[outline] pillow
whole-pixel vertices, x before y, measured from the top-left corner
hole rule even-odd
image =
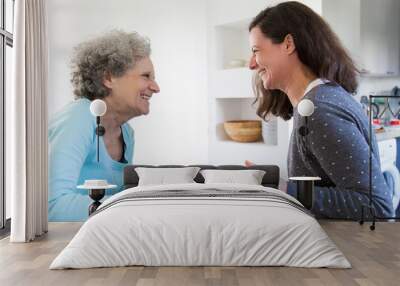
[[[200,172],[205,179],[205,183],[230,183],[241,184],[258,185],[262,185],[262,180],[266,172],[261,170],[203,170]]]
[[[193,167],[171,168],[154,168],[138,167],[134,169],[137,173],[139,178],[138,186],[154,185],[177,184],[191,183],[195,183],[194,179],[201,168],[197,167]]]

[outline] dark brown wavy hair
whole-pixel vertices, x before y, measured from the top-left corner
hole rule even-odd
[[[355,93],[358,85],[357,78],[358,70],[353,61],[344,48],[337,36],[323,19],[310,8],[298,2],[292,1],[282,3],[272,7],[267,8],[259,13],[252,21],[249,26],[249,31],[258,26],[264,35],[272,40],[274,44],[282,43],[289,33],[293,38],[299,60],[313,72],[317,77],[326,79],[341,86],[349,93]],[[286,94],[279,90],[268,90],[264,89],[260,80],[255,74],[254,84],[254,88],[256,92],[256,98],[255,103],[258,102],[257,114],[261,117],[265,119],[269,112],[286,120],[291,118],[293,114],[293,108]]]

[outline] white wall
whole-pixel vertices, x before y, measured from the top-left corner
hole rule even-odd
[[[50,58],[49,99],[48,105],[50,116],[62,107],[73,98],[70,76],[69,65],[72,48],[80,42],[108,30],[117,28],[129,31],[134,30],[150,38],[152,47],[152,57],[155,67],[157,80],[162,91],[151,99],[151,110],[149,115],[132,119],[130,123],[135,130],[136,137],[134,163],[147,164],[172,164],[207,163],[207,125],[206,40],[206,1],[188,0],[168,0],[152,2],[144,0],[120,0],[116,1],[102,0],[48,0]]]
[[[53,0],[48,2],[50,50],[49,111],[50,117],[73,98],[70,80],[69,64],[72,48],[81,41],[113,28],[120,28],[126,30],[135,30],[149,37],[152,42],[153,53],[152,57],[156,68],[157,77],[162,92],[152,98],[151,111],[148,116],[134,119],[130,122],[136,133],[136,144],[134,163],[157,164],[170,164],[211,163],[220,164],[229,163],[242,164],[244,159],[250,159],[257,163],[278,164],[285,175],[288,139],[287,124],[279,124],[281,147],[250,153],[240,151],[240,147],[232,145],[235,156],[223,146],[212,145],[208,140],[214,136],[214,126],[208,125],[209,113],[214,112],[214,103],[210,96],[207,78],[209,74],[207,55],[214,53],[208,41],[210,25],[232,21],[236,19],[253,17],[262,9],[279,1],[257,0],[249,1],[205,0],[201,1],[191,0],[166,0],[153,3],[143,0],[120,0],[116,1],[98,0]],[[306,0],[305,3],[320,9],[320,0]]]
[[[256,145],[252,149],[239,144],[226,144],[217,141],[215,129],[217,113],[216,101],[210,83],[217,56],[213,28],[217,25],[254,17],[260,10],[279,1],[258,0],[246,1],[214,0],[158,0],[153,3],[143,0],[84,0],[48,0],[49,18],[50,58],[49,115],[53,114],[73,98],[70,84],[69,63],[72,48],[81,41],[113,28],[138,31],[151,39],[153,52],[152,56],[161,92],[152,98],[150,115],[131,120],[130,124],[134,127],[136,134],[136,146],[134,163],[157,164],[189,164],[194,163],[241,164],[245,158],[261,164],[276,164],[280,166],[282,176],[286,178],[286,161],[290,124],[280,121],[278,128],[278,147],[267,147]],[[371,91],[390,89],[395,84],[400,85],[400,78],[362,78],[360,84],[359,94],[367,94]],[[318,12],[322,11],[322,0],[304,0],[303,2]]]

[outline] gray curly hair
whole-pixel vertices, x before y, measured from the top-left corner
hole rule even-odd
[[[109,89],[103,85],[104,76],[108,74],[115,77],[122,76],[128,69],[133,68],[138,60],[150,56],[151,49],[149,40],[135,32],[128,33],[120,30],[113,30],[101,36],[79,44],[74,50],[74,55],[71,62],[72,72],[72,77],[71,81],[74,88],[74,93],[76,98],[88,98],[90,101],[98,98],[103,98],[109,95]]]

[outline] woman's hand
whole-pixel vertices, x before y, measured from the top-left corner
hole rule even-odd
[[[254,163],[248,160],[245,160],[244,164],[247,168],[248,167],[255,165]]]

